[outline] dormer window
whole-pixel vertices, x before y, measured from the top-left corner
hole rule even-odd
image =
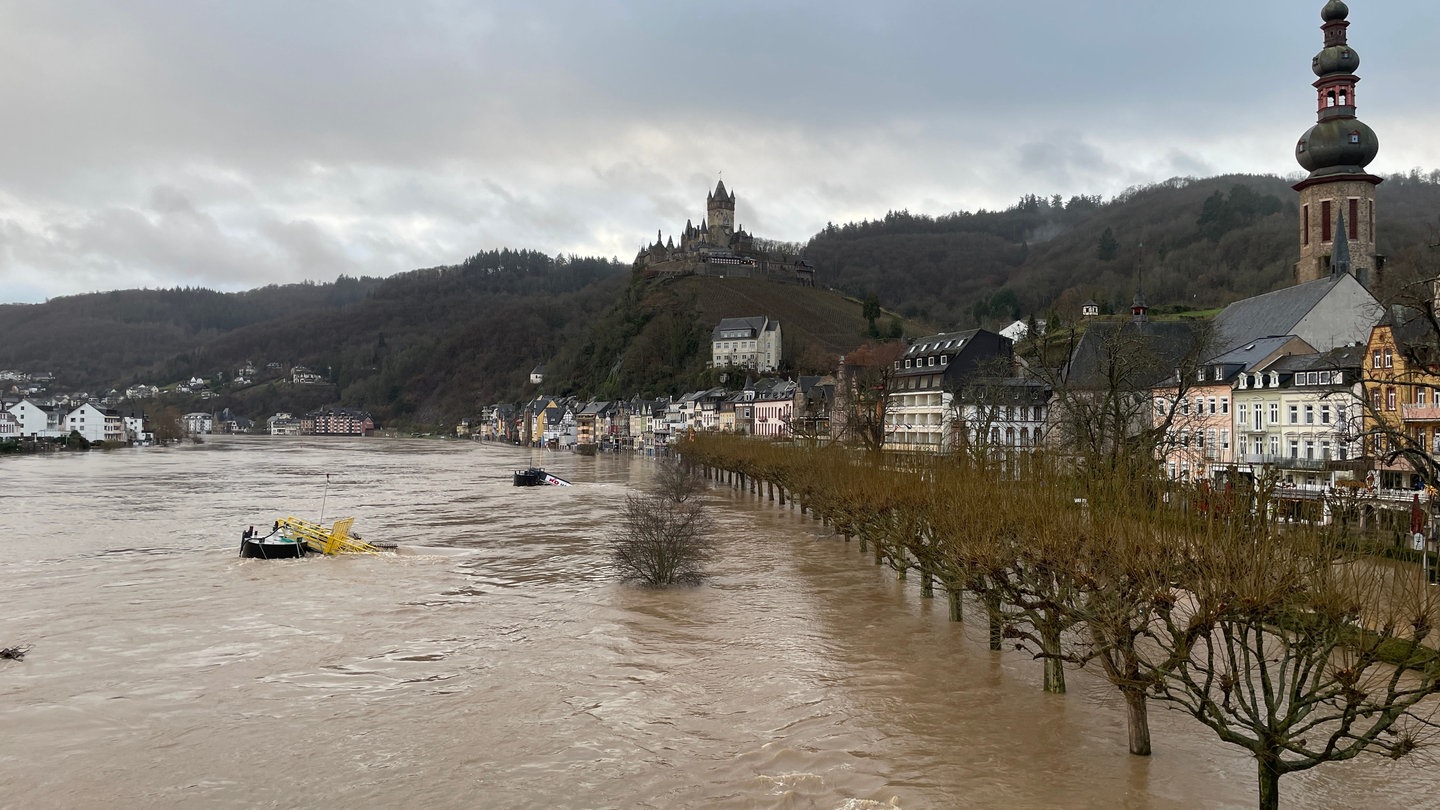
[[[1331,380],[1332,384],[1339,385],[1343,384],[1343,372],[1339,371],[1334,371]]]
[[[1273,370],[1270,374],[1270,387],[1279,387],[1280,383],[1279,377],[1279,373]]]
[[[1248,385],[1248,375],[1241,374],[1238,379],[1238,388],[1243,389],[1247,389]]]
[[[940,365],[944,366],[948,364],[948,355],[942,355],[940,358]]]
[[[913,367],[913,359],[905,359],[905,366],[907,369]]]
[[[1217,366],[1214,370],[1214,381],[1221,381],[1223,377],[1222,367]]]

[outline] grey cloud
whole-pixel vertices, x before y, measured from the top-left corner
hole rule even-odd
[[[703,200],[720,170],[740,198],[740,222],[762,237],[803,240],[830,222],[880,216],[889,209],[1003,208],[1023,193],[1108,194],[1178,174],[1292,170],[1292,141],[1314,117],[1308,58],[1320,47],[1319,0],[1290,4],[1218,0],[1205,4],[1037,0],[1023,4],[900,0],[892,3],[738,0],[722,5],[651,0],[595,0],[359,2],[77,0],[8,5],[0,31],[0,109],[7,110],[7,149],[0,153],[1,298],[164,283],[208,283],[229,288],[342,273],[380,275],[454,261],[483,248],[506,246],[629,257],[659,229],[670,235],[703,215]],[[1432,164],[1428,38],[1440,22],[1440,8],[1427,0],[1396,0],[1352,8],[1352,41],[1364,56],[1361,112],[1380,132],[1387,170]]]

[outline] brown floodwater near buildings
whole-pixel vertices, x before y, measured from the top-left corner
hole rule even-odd
[[[455,441],[216,439],[200,446],[0,459],[0,646],[32,645],[24,661],[0,661],[0,807],[137,807],[870,808],[1175,808],[1255,806],[1254,762],[1180,713],[1153,708],[1154,757],[1127,755],[1123,711],[1111,687],[1083,672],[1072,675],[1069,695],[1042,694],[1040,665],[1021,652],[990,653],[983,624],[949,623],[944,599],[929,600],[797,510],[725,488],[709,491],[722,538],[711,581],[698,587],[655,592],[615,582],[602,545],[624,493],[644,485],[654,467],[643,458],[577,456]],[[1423,752],[1407,761],[1357,760],[1283,778],[1282,797],[1291,807],[1427,806],[1434,795],[1434,759]],[[242,529],[286,515],[313,518],[354,515],[365,538],[399,542],[398,555],[282,561],[240,560],[235,556]],[[575,481],[574,487],[515,488],[510,471],[534,463]]]

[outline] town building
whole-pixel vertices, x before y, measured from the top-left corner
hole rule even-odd
[[[308,435],[347,435],[364,436],[374,431],[375,425],[372,417],[364,411],[348,408],[328,407],[306,413],[301,418],[301,432]]]
[[[89,442],[125,442],[125,433],[123,421],[119,412],[109,408],[102,408],[90,403],[85,403],[75,408],[66,415],[65,433],[77,432]]]
[[[1004,376],[1009,374],[1013,355],[1013,341],[984,329],[973,329],[968,331],[936,334],[915,340],[894,363],[886,396],[884,445],[886,449],[934,453],[947,452],[955,448],[956,395],[971,376]]]
[[[762,315],[749,317],[725,318],[712,330],[712,357],[711,366],[717,368],[735,368],[767,373],[778,370],[782,359],[782,336],[779,322]]]

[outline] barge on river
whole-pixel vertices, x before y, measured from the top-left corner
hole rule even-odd
[[[350,531],[355,519],[351,517],[338,520],[330,527],[292,517],[286,517],[276,520],[269,535],[260,536],[248,530],[243,534],[239,557],[269,559],[299,558],[311,554],[329,555],[355,553],[379,553],[390,549],[363,541],[360,536]]]

